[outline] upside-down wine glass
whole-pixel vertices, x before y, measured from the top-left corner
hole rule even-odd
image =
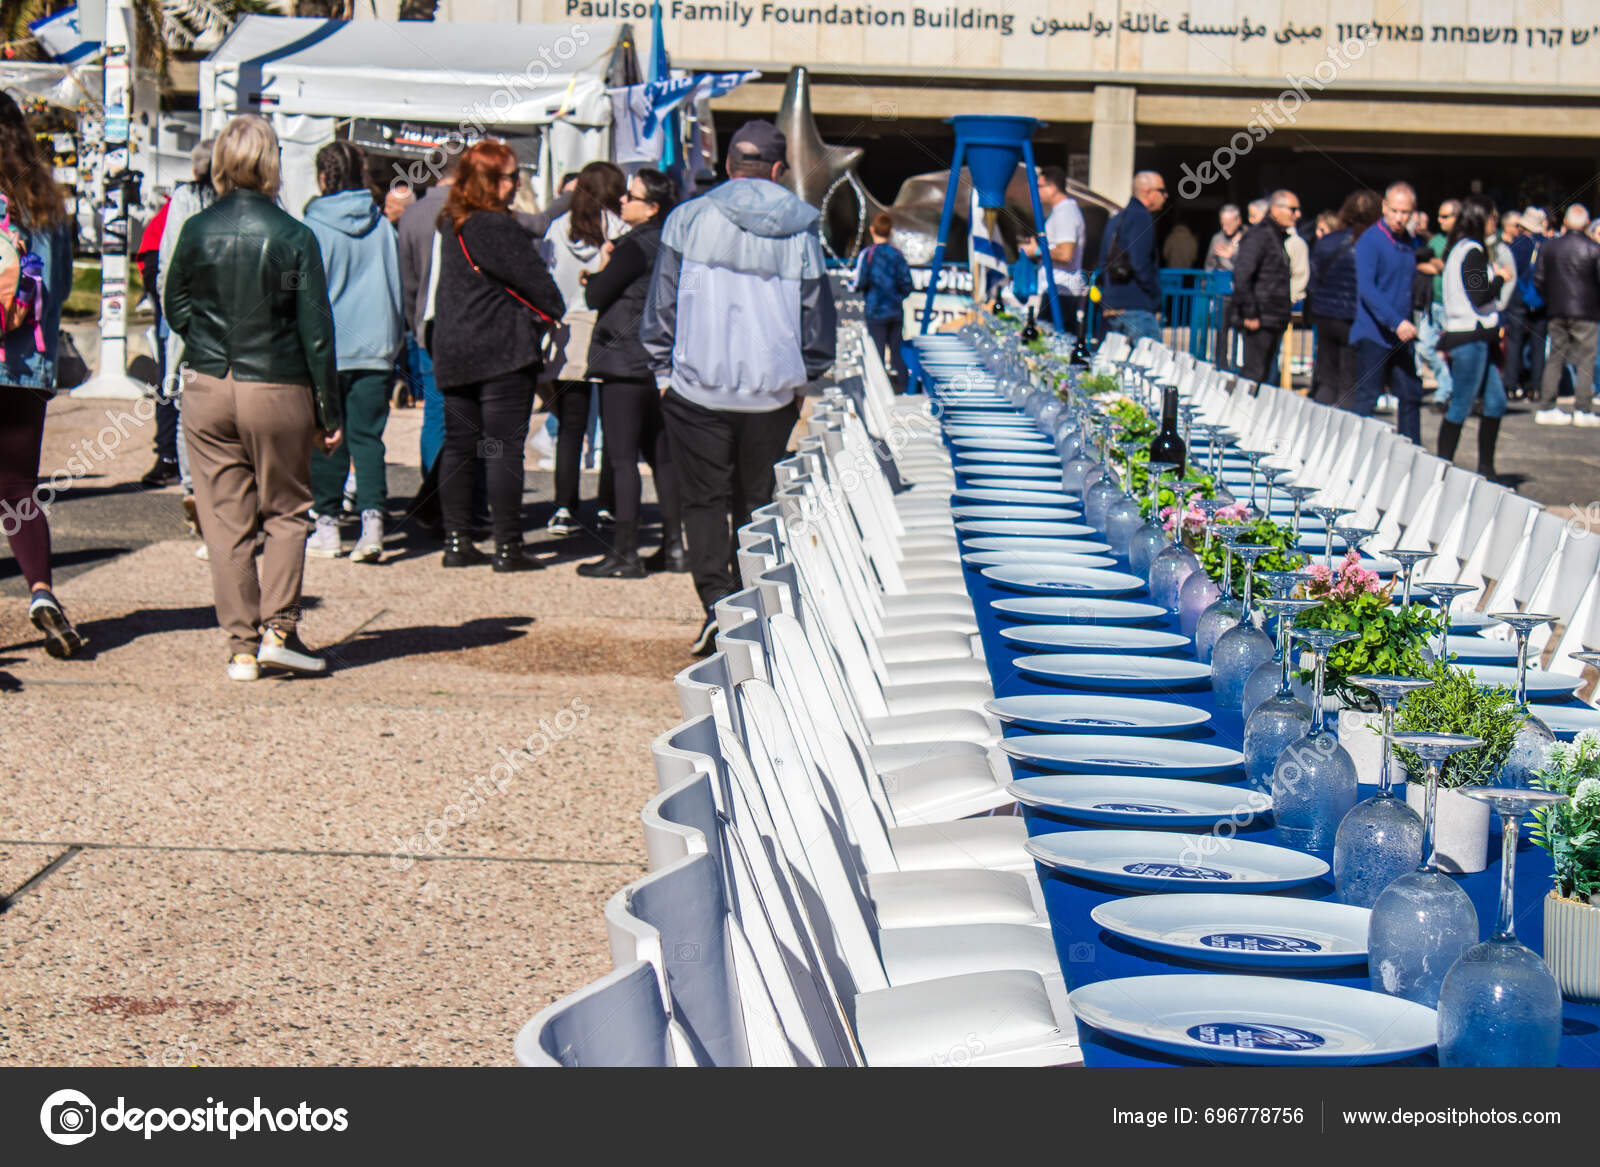
[[[1441,1067],[1555,1067],[1562,1033],[1562,995],[1557,982],[1540,956],[1516,939],[1514,924],[1515,866],[1520,820],[1526,812],[1564,800],[1565,794],[1519,786],[1494,785],[1461,789],[1460,793],[1490,805],[1500,815],[1502,831],[1501,883],[1497,922],[1491,938],[1466,950],[1446,974],[1438,998],[1438,1057]]]
[[[1478,585],[1456,583],[1428,582],[1426,587],[1430,597],[1438,601],[1442,622],[1439,653],[1437,659],[1442,662],[1448,662],[1449,658],[1448,642],[1450,627],[1450,613],[1452,602],[1461,596],[1478,590]]]
[[[1517,661],[1516,704],[1528,717],[1518,730],[1501,772],[1506,786],[1525,786],[1533,773],[1543,767],[1550,748],[1555,742],[1554,734],[1543,720],[1533,714],[1527,703],[1527,663],[1529,635],[1534,628],[1559,619],[1552,615],[1510,611],[1490,614],[1490,618],[1506,624],[1516,633],[1518,650]]]
[[[1370,908],[1390,882],[1416,868],[1421,859],[1423,825],[1420,816],[1392,792],[1392,732],[1395,709],[1407,693],[1433,685],[1429,678],[1386,675],[1358,675],[1349,677],[1349,683],[1366,689],[1378,697],[1382,710],[1383,749],[1378,794],[1354,807],[1340,823],[1334,844],[1333,871],[1337,899],[1344,904]]]
[[[1130,571],[1149,581],[1151,567],[1155,558],[1167,545],[1167,539],[1160,515],[1160,496],[1163,478],[1170,472],[1177,470],[1177,464],[1168,462],[1151,462],[1146,465],[1150,512],[1148,517],[1130,538],[1128,549]],[[1181,498],[1175,498],[1175,506],[1181,505]]]
[[[1271,451],[1265,450],[1254,449],[1241,451],[1248,460],[1250,469],[1250,490],[1248,506],[1253,516],[1265,513],[1256,509],[1256,494],[1258,477],[1260,473],[1260,465],[1263,459],[1271,455]]]
[[[1188,501],[1180,491],[1176,497],[1170,541],[1152,558],[1148,579],[1152,600],[1172,614],[1179,613],[1183,591],[1194,574],[1204,576],[1198,557],[1184,543],[1184,516],[1187,512]]]
[[[1240,604],[1232,597],[1233,550],[1247,534],[1248,528],[1243,524],[1224,524],[1217,529],[1217,537],[1224,545],[1224,570],[1219,581],[1220,593],[1217,600],[1204,610],[1198,619],[1194,636],[1197,658],[1202,663],[1210,663],[1215,644],[1222,634],[1239,622],[1242,611]]]
[[[1319,505],[1309,509],[1324,520],[1326,542],[1325,551],[1325,565],[1331,575],[1333,568],[1332,558],[1333,550],[1334,525],[1338,518],[1344,515],[1354,513],[1354,508],[1332,505]]]
[[[1119,444],[1125,459],[1122,494],[1111,502],[1106,511],[1104,529],[1114,555],[1128,557],[1133,534],[1143,522],[1139,500],[1134,496],[1134,455],[1145,448],[1147,443],[1140,441],[1126,441]]]
[[[1282,844],[1304,851],[1328,851],[1334,846],[1338,825],[1358,800],[1357,773],[1352,759],[1333,734],[1326,731],[1322,705],[1327,653],[1332,647],[1362,635],[1352,630],[1312,628],[1295,630],[1293,636],[1310,646],[1315,660],[1310,726],[1305,736],[1285,749],[1274,766],[1271,785],[1275,820]]]
[[[1285,487],[1284,492],[1294,501],[1294,508],[1291,520],[1292,546],[1298,548],[1301,532],[1301,514],[1304,501],[1318,493],[1320,488],[1307,485],[1296,485],[1292,484]]]
[[[1204,554],[1209,548],[1218,528],[1215,513],[1228,504],[1216,499],[1201,499],[1195,504],[1206,517],[1205,538],[1201,554],[1196,558],[1197,568],[1188,576],[1180,587],[1178,612],[1181,630],[1184,635],[1193,638],[1201,615],[1222,593],[1221,588],[1203,567]]]
[[[1290,681],[1291,654],[1288,643],[1294,617],[1300,612],[1319,605],[1319,600],[1283,597],[1262,599],[1261,605],[1278,616],[1278,685],[1276,691],[1255,704],[1246,716],[1243,744],[1246,771],[1251,787],[1263,790],[1270,789],[1274,768],[1283,751],[1306,736],[1311,727],[1313,716],[1311,705],[1296,692]]]
[[[1211,654],[1213,694],[1219,708],[1241,710],[1245,684],[1256,668],[1274,656],[1274,641],[1255,626],[1253,618],[1253,596],[1254,564],[1261,557],[1275,550],[1272,545],[1239,543],[1234,546],[1233,553],[1245,561],[1246,567],[1241,594],[1241,609],[1239,622],[1218,636]]]
[[[1087,480],[1082,496],[1085,522],[1098,531],[1105,532],[1106,515],[1111,505],[1121,494],[1121,480],[1113,463],[1111,454],[1110,419],[1105,417],[1101,429],[1099,477]]]
[[[1402,595],[1401,603],[1402,607],[1410,605],[1412,597],[1413,574],[1416,564],[1434,557],[1436,553],[1428,550],[1417,550],[1394,548],[1382,553],[1385,557],[1399,563],[1403,572]]]
[[[1478,918],[1471,899],[1454,880],[1437,869],[1434,847],[1437,786],[1442,763],[1452,754],[1484,745],[1482,739],[1454,734],[1400,733],[1391,735],[1392,743],[1413,751],[1426,766],[1426,797],[1423,818],[1423,861],[1418,869],[1394,879],[1380,894],[1371,911],[1368,939],[1369,988],[1431,1007],[1437,1007],[1444,977],[1459,956],[1478,941]]]
[[[1288,609],[1258,601],[1264,611],[1277,618],[1274,634],[1275,650],[1273,657],[1259,665],[1246,680],[1240,712],[1247,721],[1257,705],[1279,692],[1283,679],[1280,675],[1288,650],[1288,628],[1293,622],[1292,617],[1300,612],[1317,605],[1321,601],[1309,600]],[[1309,573],[1288,571],[1280,572],[1265,572],[1257,570],[1256,577],[1267,581],[1271,589],[1271,599],[1290,598],[1296,586],[1310,578]],[[1292,687],[1295,695],[1303,702],[1309,699],[1309,685],[1296,683]],[[1281,618],[1286,611],[1290,619]]]

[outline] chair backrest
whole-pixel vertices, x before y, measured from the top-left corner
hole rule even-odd
[[[1567,534],[1565,520],[1547,511],[1536,510],[1501,572],[1485,606],[1490,611],[1525,609],[1540,582],[1554,567]],[[1548,638],[1549,630],[1545,626],[1541,640]]]
[[[1600,535],[1568,520],[1559,549],[1525,605],[1528,611],[1549,613],[1558,617],[1556,629],[1546,625],[1534,630],[1530,637],[1530,646],[1536,650],[1544,649],[1554,634],[1564,639],[1566,630],[1576,624],[1580,625],[1579,612],[1585,593],[1591,590],[1600,574]],[[1568,651],[1582,651],[1576,647]]]
[[[1482,584],[1501,579],[1532,523],[1537,507],[1532,500],[1507,492],[1501,496],[1492,520],[1463,566],[1460,582]]]
[[[535,1015],[517,1035],[514,1054],[519,1065],[537,1067],[671,1067],[676,1065],[668,1038],[668,1022],[655,971],[646,961],[634,961],[563,997]]]

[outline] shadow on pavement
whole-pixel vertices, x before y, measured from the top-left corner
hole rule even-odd
[[[460,625],[423,625],[365,631],[350,640],[320,650],[327,659],[332,670],[356,668],[398,658],[462,651],[506,643],[527,635],[524,627],[534,622],[531,616],[476,618]]]
[[[107,546],[75,549],[64,551],[57,549],[52,551],[51,567],[56,572],[75,566],[95,563],[129,553],[133,549],[125,546]],[[20,571],[15,558],[0,558],[0,582],[19,577]]]

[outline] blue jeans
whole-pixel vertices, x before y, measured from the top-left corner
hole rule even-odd
[[[436,386],[431,355],[408,332],[401,357],[402,373],[408,383],[413,397],[421,397],[423,404],[423,422],[419,437],[421,468],[425,475],[433,469],[440,455],[445,438],[444,397]]]
[[[1155,312],[1138,309],[1124,309],[1113,315],[1108,314],[1106,318],[1107,331],[1121,331],[1133,342],[1146,338],[1159,342],[1161,338],[1161,328],[1159,316]]]
[[[1361,340],[1356,345],[1358,375],[1356,386],[1349,405],[1351,411],[1364,416],[1373,416],[1377,401],[1387,381],[1397,400],[1397,430],[1404,437],[1420,443],[1420,412],[1422,389],[1416,370],[1415,355],[1412,342],[1398,343],[1392,346],[1381,341]]]
[[[1452,397],[1452,370],[1436,346],[1444,331],[1444,309],[1442,303],[1434,302],[1428,313],[1422,315],[1418,324],[1418,335],[1415,345],[1417,360],[1434,372],[1437,386],[1433,399],[1442,402]]]
[[[1507,410],[1507,397],[1499,369],[1489,360],[1489,345],[1487,341],[1474,341],[1450,349],[1452,380],[1451,394],[1445,417],[1450,424],[1461,425],[1469,415],[1473,403],[1481,391],[1483,397],[1483,416],[1489,418],[1503,417]]]

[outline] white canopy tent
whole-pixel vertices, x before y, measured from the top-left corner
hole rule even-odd
[[[203,134],[212,135],[236,112],[257,112],[272,119],[284,146],[284,206],[296,214],[315,193],[312,159],[320,146],[333,139],[338,121],[355,118],[459,129],[464,138],[539,128],[534,194],[543,204],[552,197],[551,185],[563,171],[610,155],[612,110],[607,88],[641,80],[629,24],[517,24],[344,21],[252,15],[244,17],[200,67],[199,99]]]

